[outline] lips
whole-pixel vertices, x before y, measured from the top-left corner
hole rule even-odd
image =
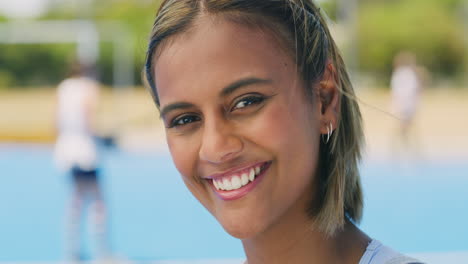
[[[245,195],[253,189],[258,183],[260,178],[269,167],[270,162],[262,162],[246,168],[231,173],[227,173],[220,175],[216,175],[207,181],[211,181],[213,188],[215,192],[221,199],[226,200],[230,200],[237,199]]]

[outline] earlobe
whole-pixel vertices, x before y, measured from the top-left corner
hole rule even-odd
[[[324,73],[320,82],[319,83],[318,88],[321,122],[321,133],[325,134],[329,133],[330,127],[330,123],[333,128],[337,127],[339,111],[339,105],[340,93],[338,87],[337,76],[335,68],[332,63],[328,63]]]

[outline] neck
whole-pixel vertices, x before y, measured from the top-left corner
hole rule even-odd
[[[343,230],[338,231],[333,237],[329,237],[314,228],[314,224],[307,215],[302,207],[300,210],[295,210],[280,219],[280,221],[258,236],[251,238],[242,241],[247,258],[249,264],[260,264],[267,263],[271,264],[282,263],[308,264],[315,263],[325,264],[332,263],[358,263],[370,239],[356,227],[348,221]]]

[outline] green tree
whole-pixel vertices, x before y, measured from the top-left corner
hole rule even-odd
[[[41,44],[23,45],[17,44],[13,45],[0,45],[0,86],[18,87],[44,85],[56,85],[61,79],[65,77],[68,66],[76,54],[76,46],[72,44]],[[134,1],[100,0],[94,2],[83,12],[83,6],[75,6],[81,2],[74,1],[74,5],[67,1],[60,2],[51,10],[38,20],[65,20],[88,19],[98,23],[111,20],[120,22],[130,33],[128,41],[132,43],[135,64],[134,71],[136,77],[137,85],[141,81],[139,77],[143,66],[147,41],[153,20],[159,3],[152,1]],[[103,41],[100,45],[100,54],[97,67],[102,81],[107,84],[112,84],[113,52],[111,44]],[[4,19],[0,16],[0,22]]]
[[[409,50],[416,54],[419,62],[429,68],[429,70],[439,76],[452,77],[460,74],[463,69],[464,59],[467,53],[463,38],[464,34],[460,17],[456,13],[457,8],[461,1],[457,0],[410,0],[388,1],[361,1],[361,6],[359,12],[359,56],[361,69],[365,71],[375,73],[381,76],[389,76],[392,68],[393,57],[401,50]]]

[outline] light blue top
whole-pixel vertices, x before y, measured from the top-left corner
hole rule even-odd
[[[382,244],[378,240],[373,239],[369,244],[359,263],[360,264],[414,264],[423,263],[408,257]]]

